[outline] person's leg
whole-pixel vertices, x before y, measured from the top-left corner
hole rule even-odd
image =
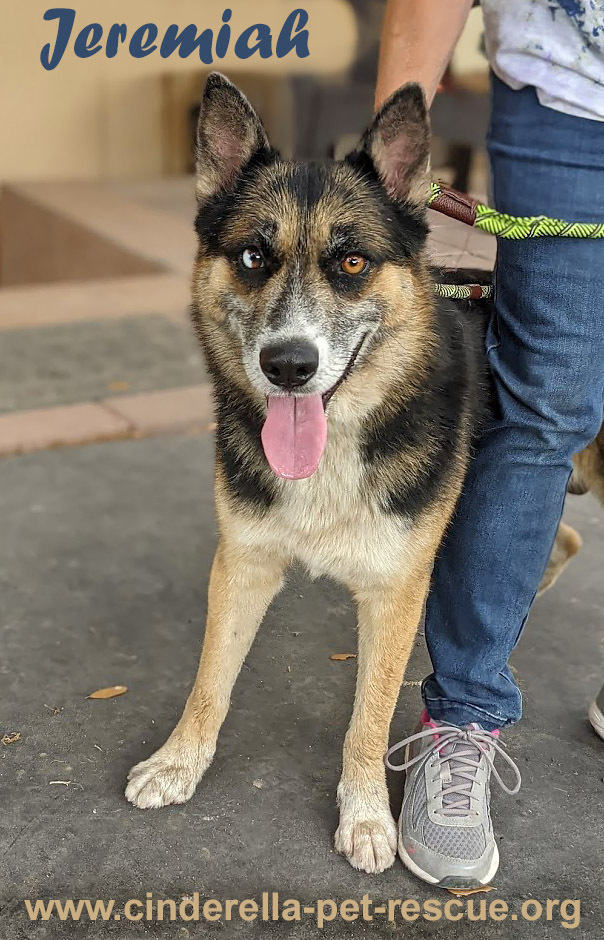
[[[563,507],[572,456],[594,438],[601,426],[604,391],[604,240],[541,238],[521,241],[499,240],[495,292],[495,314],[487,338],[488,355],[495,385],[495,418],[479,443],[456,515],[437,559],[426,611],[426,637],[434,671],[423,683],[424,702],[431,718],[459,726],[478,721],[488,731],[515,722],[521,717],[521,696],[507,665],[544,572]],[[576,221],[604,221],[604,123],[568,116],[540,106],[532,89],[515,92],[494,79],[493,114],[489,143],[496,209],[516,215],[543,214]]]
[[[500,862],[489,811],[489,789],[493,759],[507,760],[511,786],[494,777],[512,795],[521,786],[518,770],[498,744],[498,729],[521,718],[521,697],[507,664],[543,575],[561,514],[573,455],[595,437],[601,424],[604,387],[604,305],[601,288],[604,266],[604,241],[545,238],[518,242],[499,240],[494,315],[487,336],[487,348],[494,381],[495,415],[478,444],[460,503],[436,562],[426,612],[426,635],[434,671],[422,686],[425,708],[416,734],[392,748],[389,755],[405,746],[407,771],[399,833],[399,854],[406,866],[423,880],[446,887],[476,887],[490,882]],[[515,92],[494,81],[493,118],[489,144],[497,209],[516,215],[544,214],[572,220],[604,220],[604,125],[541,108],[532,89]]]

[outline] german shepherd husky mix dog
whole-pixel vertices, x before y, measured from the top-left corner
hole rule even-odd
[[[334,844],[355,868],[378,873],[394,863],[398,832],[390,812],[383,759],[399,689],[420,618],[435,555],[460,494],[472,444],[487,407],[484,318],[464,305],[435,301],[432,275],[425,255],[430,129],[420,86],[405,85],[383,105],[356,151],[340,162],[307,163],[284,160],[271,147],[260,120],[244,96],[224,77],[215,73],[207,80],[199,124],[197,178],[199,244],[193,279],[193,316],[214,382],[217,417],[215,493],[220,537],[210,579],[206,633],[198,673],[182,717],[164,746],[131,771],[125,796],[141,809],[188,801],[210,763],[235,681],[261,621],[291,562],[302,562],[312,576],[329,575],[348,586],[358,605],[358,676],[352,719],[345,739],[338,795],[340,818]]]

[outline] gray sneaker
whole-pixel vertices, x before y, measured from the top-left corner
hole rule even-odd
[[[603,686],[598,696],[591,704],[589,710],[589,719],[594,729],[599,736],[604,739],[604,686]]]
[[[488,884],[498,869],[499,857],[491,823],[489,786],[491,773],[504,791],[511,795],[520,791],[521,777],[516,765],[503,749],[497,732],[487,732],[477,724],[460,727],[432,721],[424,710],[415,734],[388,749],[385,760],[390,770],[407,770],[403,802],[399,823],[398,851],[401,859],[408,869],[426,882],[446,888],[473,888]],[[494,767],[495,754],[500,754],[514,772],[516,781],[512,789],[508,788]],[[405,747],[405,764],[395,765],[390,764],[390,756]]]

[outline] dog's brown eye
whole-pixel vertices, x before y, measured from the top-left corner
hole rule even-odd
[[[349,275],[356,275],[362,273],[366,268],[368,264],[367,258],[357,253],[349,253],[341,260],[341,268],[343,272]]]
[[[241,259],[243,265],[248,269],[253,270],[257,270],[263,267],[264,261],[262,254],[259,249],[252,247],[248,247],[242,252]]]

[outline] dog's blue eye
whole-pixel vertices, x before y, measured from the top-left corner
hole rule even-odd
[[[260,250],[254,247],[248,247],[242,252],[241,259],[242,264],[249,270],[258,270],[264,266],[264,259]]]

